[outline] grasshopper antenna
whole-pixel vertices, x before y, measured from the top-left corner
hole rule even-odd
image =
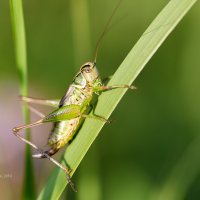
[[[116,13],[116,12],[118,9],[122,1],[123,0],[119,0],[118,4],[117,4],[108,20],[103,31],[100,36],[97,42],[95,50],[94,59],[94,64],[96,64],[97,57],[99,48],[102,40],[108,30],[108,29],[113,17]]]

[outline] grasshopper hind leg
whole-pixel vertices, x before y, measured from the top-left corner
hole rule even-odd
[[[51,157],[51,153],[52,155],[57,152],[50,150],[44,151],[37,146],[33,143],[21,136],[18,132],[23,129],[30,128],[38,125],[43,124],[43,120],[41,119],[34,123],[26,125],[24,125],[13,128],[13,134],[18,138],[35,149],[40,153],[41,158],[45,157],[47,158],[56,165],[60,168],[66,173],[66,177],[68,182],[73,190],[76,192],[77,192],[76,188],[75,187],[73,182],[72,182],[70,174],[71,170],[69,167],[65,166],[64,166],[60,163]],[[37,157],[36,155],[35,157]]]
[[[32,157],[40,159],[44,158],[48,158],[46,156],[46,154],[50,156],[50,157],[54,155],[54,154],[58,152],[58,149],[54,149],[53,147],[45,151],[43,152],[45,153],[41,153],[32,155]]]
[[[76,192],[77,192],[76,188],[75,187],[73,182],[72,182],[70,174],[71,170],[72,169],[68,169],[70,168],[64,166],[54,159],[47,153],[41,149],[31,142],[25,139],[25,138],[18,134],[18,131],[15,127],[13,130],[13,134],[21,140],[27,144],[31,146],[39,152],[40,154],[41,155],[47,158],[52,162],[59,167],[66,173],[66,177],[68,182],[73,190]]]

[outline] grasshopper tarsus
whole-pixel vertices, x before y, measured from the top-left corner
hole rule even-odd
[[[75,185],[72,180],[70,175],[68,174],[70,173],[66,173],[66,177],[69,184],[74,192],[77,192],[77,188],[76,190]]]
[[[132,85],[128,87],[128,88],[132,90],[136,90],[138,88]]]
[[[77,192],[77,188],[76,190],[75,185],[72,180],[70,174],[72,171],[72,169],[66,167],[64,171],[65,171],[66,175],[66,177],[67,181],[74,192]]]
[[[12,130],[15,135],[17,135],[15,134],[19,131],[17,127],[14,127]]]
[[[110,124],[112,123],[112,120],[106,120],[108,121],[105,123]]]

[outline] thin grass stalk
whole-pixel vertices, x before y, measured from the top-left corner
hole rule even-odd
[[[28,96],[28,86],[27,65],[26,40],[25,31],[25,29],[22,0],[10,0],[10,8],[12,24],[14,41],[15,49],[15,53],[16,65],[19,77],[19,79],[20,95],[24,96]],[[26,145],[25,150],[25,165],[24,174],[23,187],[22,198],[27,200],[28,199],[35,199],[35,191],[34,176],[32,160],[31,154],[31,150],[30,146]],[[24,106],[22,106],[23,120],[26,125],[30,122],[30,117],[28,109]],[[25,134],[27,139],[31,141],[30,131],[26,129]]]

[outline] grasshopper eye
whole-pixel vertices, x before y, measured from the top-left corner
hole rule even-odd
[[[85,70],[86,73],[90,73],[91,71],[90,67],[86,67]]]
[[[94,68],[94,63],[90,62],[89,62],[85,63],[85,64],[81,66],[80,71],[86,73],[91,73],[93,68]]]
[[[90,73],[91,71],[90,65],[86,65],[82,67],[82,71],[87,72],[85,73]]]

